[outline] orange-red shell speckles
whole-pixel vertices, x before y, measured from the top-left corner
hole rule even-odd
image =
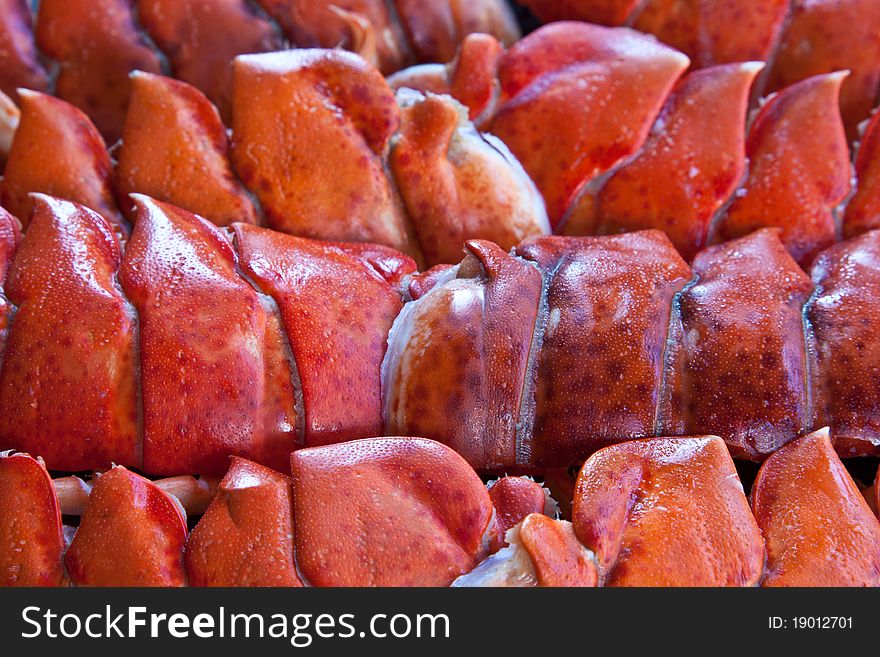
[[[121,224],[112,189],[112,165],[103,140],[87,116],[69,103],[38,92],[28,91],[20,93],[21,117],[7,161],[0,196],[3,205],[27,227],[33,206],[30,193],[44,193],[73,201],[99,213],[111,224]]]
[[[48,76],[40,60],[34,42],[32,22],[28,0],[0,0],[0,91],[15,99],[18,87],[44,91],[50,86]]]
[[[133,89],[125,124],[123,142],[116,171],[116,187],[121,207],[133,217],[135,204],[127,197],[132,193],[141,193],[172,204],[200,215],[221,227],[235,222],[258,223],[258,216],[251,200],[232,170],[226,131],[215,108],[201,92],[185,83],[161,76],[138,72],[133,75]]]
[[[188,538],[186,546],[185,560],[190,586],[302,586],[294,561],[291,485],[290,477],[243,459],[233,457],[230,468],[221,482],[217,495]]]
[[[25,454],[10,454],[0,453],[0,508],[4,509],[0,517],[0,586],[61,586],[66,581],[61,559],[64,545],[59,504],[49,475],[42,462]]]
[[[256,13],[247,0],[137,0],[138,19],[155,42],[168,56],[175,76],[199,89],[218,106],[225,120],[231,118],[232,71],[230,63],[237,55],[278,50],[283,46],[282,39],[270,22]]]
[[[809,279],[786,252],[774,229],[765,229],[752,235],[707,249],[698,255],[694,263],[695,283],[683,291],[670,336],[667,383],[669,408],[660,415],[664,420],[659,432],[669,435],[696,435],[712,432],[724,438],[735,457],[760,460],[812,426],[812,418],[807,405],[807,348],[801,310],[814,289]]]
[[[710,221],[740,183],[745,171],[745,123],[751,85],[761,68],[761,64],[745,63],[718,66],[696,71],[681,79],[670,96],[640,154],[612,176],[599,193],[596,203],[596,232],[603,234],[651,228],[663,230],[684,258],[689,261],[706,245]]]
[[[276,230],[318,239],[380,243],[417,256],[418,250],[396,194],[384,170],[383,154],[399,122],[399,111],[393,93],[379,72],[355,55],[338,51],[298,50],[271,54],[240,56],[235,62],[232,158],[236,168],[246,186],[258,197],[265,211],[268,225]]]
[[[121,467],[116,467],[96,479],[79,526],[65,557],[65,565],[73,583],[82,586],[181,586],[186,584],[183,554],[187,531],[185,516],[176,500],[165,493],[150,481]]]
[[[229,455],[245,456],[280,469],[300,438],[296,435],[298,424],[291,369],[280,320],[273,306],[240,275],[235,254],[226,236],[202,217],[142,196],[134,197],[139,211],[119,276],[124,290],[138,311],[144,435],[144,469],[154,474],[220,474],[226,470]]]
[[[874,0],[791,0],[791,7],[785,29],[774,57],[766,91],[775,91],[814,75],[847,70],[851,73],[841,89],[841,108],[849,136],[854,140],[858,134],[858,124],[867,117],[877,101],[877,93],[880,82],[880,4]]]
[[[537,363],[536,405],[533,443],[530,450],[534,464],[568,465],[601,447],[620,440],[654,435],[672,300],[692,275],[689,268],[662,233],[653,230],[611,237],[597,238],[548,237],[527,241],[516,250],[522,256],[537,263],[547,279],[547,319]]]
[[[647,0],[643,10],[638,12],[633,23],[633,28],[654,34],[663,42],[683,52],[691,58],[695,67],[704,67],[718,64],[756,60],[766,61],[771,55],[782,30],[790,0]]]
[[[835,209],[850,192],[851,169],[849,149],[838,107],[839,92],[844,72],[810,78],[784,89],[766,103],[753,124],[747,142],[749,165],[748,179],[716,226],[714,241],[728,240],[746,235],[759,228],[778,227],[782,229],[781,238],[797,262],[807,266],[819,251],[831,245],[836,239]]]
[[[574,500],[573,523],[576,535],[584,545],[595,552],[604,585],[616,586],[753,586],[760,580],[764,561],[764,545],[731,459],[723,441],[716,437],[646,439],[611,446],[597,452],[585,463],[578,478]]]
[[[827,430],[820,430],[791,442],[766,460],[752,488],[753,511],[767,543],[767,566],[763,586],[880,586],[880,524],[832,448]]]
[[[33,219],[10,270],[6,286],[7,296],[17,309],[8,337],[0,375],[0,447],[11,447],[43,456],[51,469],[75,471],[115,464],[140,465],[135,373],[135,312],[118,287],[117,272],[121,257],[118,241],[108,225],[100,216],[74,203],[37,195]]]
[[[835,447],[842,456],[880,455],[880,401],[876,392],[880,387],[880,345],[876,342],[880,329],[880,231],[872,231],[852,240],[839,244],[819,255],[813,267],[813,280],[819,290],[808,306],[806,316],[815,337],[816,360],[813,400],[817,408],[816,426],[830,426]]]
[[[499,106],[486,130],[502,139],[518,158],[544,195],[551,224],[559,226],[586,183],[639,150],[674,83],[690,62],[685,56],[645,36],[624,28],[610,29],[583,23],[560,22],[546,26],[520,40],[502,58],[499,71],[502,94]],[[602,108],[616,108],[612,111],[597,111]]]
[[[487,530],[492,516],[491,500],[481,480],[459,455],[441,444],[418,438],[385,438],[353,441],[345,444],[300,450],[291,456],[293,486],[296,563],[306,583],[318,586],[444,586],[473,568],[487,552]]]
[[[457,271],[457,277],[437,286],[414,303],[408,304],[396,321],[389,338],[389,352],[383,367],[383,389],[387,433],[426,436],[455,448],[476,468],[500,467],[517,462],[517,445],[521,408],[531,395],[527,387],[527,373],[544,281],[535,266],[509,255],[492,243],[475,241],[467,243],[468,254]]]
[[[236,244],[244,270],[260,289],[277,302],[297,368],[305,412],[305,444],[311,446],[382,435],[380,367],[386,350],[388,331],[402,307],[401,294],[373,263],[385,256],[394,271],[391,280],[416,270],[415,263],[384,247],[316,242],[240,224],[235,226]]]
[[[594,237],[545,236],[524,241],[508,256],[486,242],[470,242],[471,252],[459,266],[439,266],[411,278],[408,289],[411,299],[393,325],[383,369],[386,432],[426,436],[454,447],[478,470],[517,466],[567,467],[608,444],[653,436],[720,435],[737,458],[760,461],[797,436],[827,424],[841,456],[880,454],[880,408],[874,402],[876,360],[871,336],[880,308],[880,231],[873,231],[820,253],[811,280],[786,251],[777,229],[767,229],[700,251],[691,270],[660,230]]]
[[[146,44],[135,25],[133,0],[41,0],[37,18],[36,37],[38,46],[48,56],[59,62],[59,72],[56,81],[56,94],[75,105],[87,113],[109,143],[115,143],[121,135],[130,90],[129,71],[136,70],[154,73],[161,73],[160,56]]]

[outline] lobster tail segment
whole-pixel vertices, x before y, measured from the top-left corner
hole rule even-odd
[[[816,408],[816,426],[830,426],[834,446],[843,457],[880,455],[880,400],[875,392],[877,369],[880,365],[880,352],[871,348],[880,330],[880,231],[873,231],[837,245],[819,255],[811,272],[817,290],[806,310],[808,325],[815,337],[815,376],[811,382],[814,386],[812,397]]]
[[[139,466],[141,458],[135,376],[137,315],[120,288],[116,275],[122,258],[119,243],[109,224],[99,215],[77,204],[36,194],[34,215],[10,270],[5,288],[9,300],[17,307],[8,336],[0,379],[0,445],[42,455],[53,469],[76,471],[96,467],[105,468],[114,463]]]
[[[777,227],[782,229],[781,238],[792,255],[802,266],[808,266],[819,251],[832,245],[837,239],[836,210],[850,192],[852,174],[849,149],[838,105],[841,85],[847,74],[839,72],[810,78],[785,89],[770,99],[761,110],[751,129],[747,144],[749,175],[743,187],[737,191],[735,199],[716,225],[715,242],[740,237],[760,228]]]
[[[576,209],[565,230],[566,234],[609,234],[653,228],[664,231],[685,259],[690,262],[707,243],[712,220],[741,184],[745,171],[746,116],[751,87],[763,64],[751,63],[721,65],[692,72],[680,80],[667,100],[643,149],[633,160],[616,171],[597,192],[595,199],[585,197],[580,203],[596,203],[593,226],[579,225],[579,217],[585,216]]]
[[[62,586],[67,582],[62,563],[62,554],[65,547],[59,505],[51,479],[41,459],[36,459],[24,454],[11,454],[0,451],[0,506],[3,510],[3,520],[0,527],[0,586]]]
[[[135,307],[140,321],[139,335],[140,371],[143,406],[144,468],[153,474],[221,474],[226,470],[229,455],[246,456],[280,469],[300,439],[291,367],[279,318],[273,307],[240,274],[237,257],[227,236],[205,219],[181,209],[136,194],[137,218],[120,272],[121,285]]]
[[[420,257],[419,250],[397,194],[385,172],[384,157],[390,140],[400,122],[399,110],[394,93],[379,72],[357,56],[339,51],[302,50],[240,57],[234,63],[233,129],[232,160],[245,185],[254,192],[265,211],[268,226],[280,231],[317,239],[383,243]]]
[[[132,94],[126,119],[122,146],[119,150],[116,171],[116,189],[120,205],[132,219],[136,209],[128,196],[133,193],[141,193],[186,209],[222,226],[237,222],[256,224],[259,218],[253,203],[233,171],[229,157],[228,136],[216,109],[200,91],[184,83],[162,76],[136,71],[132,76]]]
[[[645,36],[624,28],[611,29],[587,24],[564,22],[543,27],[515,44],[502,58],[499,68],[501,96],[493,118],[485,128],[506,143],[533,179],[544,196],[551,225],[557,229],[566,218],[567,212],[587,183],[636,153],[641,148],[665,100],[679,76],[688,68],[689,60],[684,55]]]
[[[694,261],[695,282],[680,294],[671,332],[666,387],[670,410],[661,414],[661,432],[670,435],[696,435],[712,431],[726,440],[735,457],[760,460],[812,427],[808,374],[810,346],[804,325],[802,309],[814,290],[810,280],[785,250],[776,230],[764,229],[744,238],[705,249]]]
[[[493,507],[483,482],[461,457],[447,447],[431,441],[414,438],[387,438],[356,441],[344,444],[298,451],[291,456],[293,488],[296,561],[303,578],[314,586],[436,586],[449,584],[458,576],[472,569],[487,553],[492,529]]]
[[[34,193],[48,194],[78,203],[97,212],[122,232],[128,232],[116,205],[112,184],[112,164],[103,139],[87,116],[71,104],[39,92],[22,90],[20,94],[21,119],[12,142],[0,191],[3,205],[27,227],[33,210],[34,202],[30,195]]]
[[[285,475],[247,460],[233,457],[228,472],[220,483],[218,494],[187,539],[185,557],[190,586],[302,586],[294,561],[291,478]]]
[[[517,462],[531,397],[531,370],[536,328],[542,318],[543,279],[536,267],[488,242],[468,242],[468,253],[461,265],[420,299],[407,305],[396,321],[389,340],[389,350],[382,368],[386,427],[388,433],[426,436],[452,446],[476,468],[504,467]]]
[[[49,88],[49,77],[40,60],[34,41],[32,26],[32,19],[28,0],[1,0],[0,5],[0,91],[13,99],[17,99],[18,88],[23,88],[45,91]]]
[[[301,387],[304,418],[304,445],[313,446],[382,435],[383,423],[381,410],[380,369],[386,350],[388,333],[403,305],[400,280],[416,271],[415,262],[390,248],[372,245],[322,243],[237,223],[234,229],[242,269],[258,288],[273,299],[279,310]]]
[[[532,439],[532,465],[550,466],[572,463],[609,443],[654,435],[656,415],[664,372],[663,364],[673,299],[691,277],[690,269],[664,235],[656,230],[602,238],[539,237],[520,246],[517,253],[536,264],[546,278],[546,321],[537,358],[534,431]]]
[[[752,491],[752,503],[754,514],[766,540],[768,561],[763,586],[880,586],[880,527],[864,499],[832,447],[826,428],[793,441],[768,458],[760,470]]]
[[[73,583],[80,586],[183,586],[187,583],[183,554],[187,531],[185,514],[176,499],[163,491],[154,483],[118,465],[97,478],[93,486],[79,527],[65,555],[64,563]]]
[[[601,580],[607,586],[754,586],[760,579],[764,563],[764,544],[728,451],[720,438],[711,436],[638,440],[608,447],[594,454],[584,465],[577,480],[573,513],[574,530],[579,540],[596,554]]]
[[[136,70],[161,74],[162,64],[159,54],[149,46],[136,25],[134,1],[125,0],[41,0],[37,17],[36,40],[41,52],[59,63],[59,73],[55,81],[55,94],[87,113],[108,143],[113,144],[120,138],[130,93],[129,71]]]

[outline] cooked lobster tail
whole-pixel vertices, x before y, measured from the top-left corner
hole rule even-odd
[[[406,307],[392,330],[383,376],[388,433],[416,433],[455,445],[479,468],[567,466],[612,442],[654,435],[720,434],[737,457],[761,460],[790,440],[816,427],[829,426],[836,445],[846,456],[880,454],[877,426],[880,409],[864,388],[875,363],[862,352],[880,309],[880,301],[871,281],[880,278],[880,232],[872,232],[823,252],[816,260],[812,282],[787,253],[776,231],[766,230],[700,252],[691,270],[659,231],[600,238],[538,238],[525,242],[501,269],[475,268],[476,260],[468,255],[453,277],[437,277],[434,287]],[[492,326],[506,326],[503,336],[494,334]],[[502,353],[504,367],[490,367]],[[514,294],[515,302],[493,290]],[[471,250],[488,248],[473,242]]]

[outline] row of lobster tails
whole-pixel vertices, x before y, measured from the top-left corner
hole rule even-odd
[[[860,122],[867,118],[876,105],[880,88],[880,8],[874,0],[716,0],[709,2],[693,0],[516,0],[544,21],[579,20],[612,26],[625,25],[651,35],[688,55],[694,68],[704,68],[727,63],[746,61],[766,61],[768,68],[760,83],[760,93],[772,93],[811,76],[838,70],[848,70],[852,73],[842,88],[841,107],[850,138],[856,139]]]
[[[31,16],[29,0],[3,0],[0,5],[0,90],[13,97],[19,87],[42,91],[53,89],[58,96],[84,110],[111,143],[120,138],[131,87],[127,77],[133,69],[153,73],[169,72],[207,94],[228,120],[231,109],[231,79],[229,64],[239,54],[280,51],[286,48],[344,47],[360,54],[387,74],[419,61],[446,61],[452,57],[460,40],[471,32],[488,32],[509,45],[521,34],[505,0],[484,0],[425,2],[418,0],[258,0],[252,3],[248,0],[47,0],[39,2],[35,18]]]
[[[138,196],[138,220],[124,252],[108,223],[98,214],[70,202],[37,195],[33,217],[8,272],[4,299],[12,324],[6,328],[0,388],[0,444],[42,455],[52,469],[77,471],[119,464],[138,467],[154,474],[222,474],[229,454],[240,454],[278,468],[295,447],[381,434],[379,374],[387,333],[401,306],[401,279],[416,269],[410,258],[380,246],[323,244],[240,224],[229,235],[196,215]],[[3,216],[4,225],[14,225],[10,215]]]
[[[417,299],[406,305],[393,326],[383,372],[386,431],[392,434],[419,435],[447,442],[480,469],[569,466],[609,443],[648,436],[717,434],[724,438],[736,458],[762,460],[796,436],[829,425],[836,448],[845,456],[880,455],[880,416],[876,396],[876,335],[880,309],[880,232],[873,231],[833,247],[817,256],[810,279],[785,250],[777,232],[767,229],[702,251],[690,268],[662,233],[652,231],[593,238],[545,237],[530,239],[509,254],[488,243],[470,242],[468,255],[458,267],[425,274]]]
[[[66,102],[30,90],[19,93],[20,119],[3,133],[10,146],[0,197],[7,209],[27,224],[33,192],[71,199],[102,214],[125,235],[134,216],[128,195],[138,192],[181,207],[223,226],[238,220],[317,240],[378,242],[402,251],[427,266],[457,262],[463,241],[484,238],[508,249],[530,237],[554,232],[576,235],[662,229],[688,262],[705,246],[744,236],[760,228],[776,227],[788,251],[803,267],[838,240],[880,227],[876,119],[867,129],[855,164],[857,185],[852,195],[853,164],[838,104],[845,71],[815,75],[778,91],[749,122],[750,99],[763,65],[753,62],[720,65],[687,72],[688,57],[630,29],[561,22],[543,27],[506,50],[489,35],[468,35],[451,64],[414,66],[387,79],[354,53],[309,49],[241,55],[231,64],[231,140],[217,109],[197,88],[147,71],[135,71],[115,167],[97,130],[83,113]]]
[[[33,203],[28,195],[39,192],[72,200],[100,213],[125,237],[135,216],[130,194],[147,194],[204,216],[220,227],[235,222],[259,224],[303,237],[386,244],[429,264],[455,261],[464,240],[475,237],[495,240],[509,248],[526,237],[550,231],[539,191],[503,144],[476,131],[453,98],[409,93],[395,94],[376,70],[354,55],[333,51],[302,50],[276,54],[242,56],[235,62],[235,111],[231,144],[216,108],[197,89],[177,80],[144,72],[134,72],[122,144],[116,151],[115,167],[97,130],[82,112],[60,99],[24,89],[19,95],[21,117],[13,128],[0,196],[5,208],[27,225]]]
[[[185,511],[171,490],[185,500],[207,496],[202,482],[150,481],[119,465],[87,483],[77,479],[52,481],[41,460],[22,454],[0,454],[0,569],[6,585],[155,586],[527,586],[683,586],[880,585],[880,524],[831,447],[826,430],[795,439],[768,459],[759,473],[748,502],[724,443],[716,437],[658,438],[623,443],[600,450],[583,465],[572,492],[571,522],[558,519],[548,492],[529,478],[507,477],[490,483],[488,491],[474,471],[453,450],[425,439],[377,438],[301,450],[290,457],[290,476],[235,457],[197,525],[188,533]],[[62,512],[83,514],[76,530],[62,526]]]
[[[0,448],[39,453],[53,470],[79,471],[126,464],[156,475],[222,474],[230,453],[278,468],[293,449],[379,435],[416,435],[449,443],[477,469],[567,467],[612,442],[649,436],[714,434],[723,437],[736,457],[760,461],[797,436],[828,425],[836,448],[845,456],[880,456],[880,406],[872,392],[877,365],[876,329],[880,314],[880,230],[866,233],[818,254],[810,279],[787,252],[775,231],[769,229],[701,251],[690,268],[662,233],[650,231],[594,238],[539,237],[506,252],[490,242],[471,241],[463,262],[418,274],[413,260],[386,247],[315,242],[240,223],[224,231],[193,213],[136,195],[137,219],[124,249],[103,217],[74,203],[36,195],[34,214],[5,275],[0,377]],[[15,219],[3,214],[4,253],[10,254],[18,240]]]
[[[652,228],[665,231],[688,261],[704,246],[743,236],[761,227],[779,227],[786,247],[801,264],[808,267],[816,253],[834,243],[842,231],[849,236],[876,227],[877,216],[848,216],[840,223],[837,210],[850,194],[852,164],[838,100],[848,73],[832,71],[798,81],[766,99],[758,113],[747,121],[750,100],[764,65],[759,62],[737,62],[685,72],[690,62],[683,54],[626,28],[611,29],[583,23],[559,22],[534,31],[505,52],[486,35],[471,35],[462,43],[457,59],[446,67],[426,65],[404,70],[388,79],[394,87],[450,94],[467,105],[479,127],[496,136],[509,147],[541,191],[554,232],[576,235],[606,234]],[[866,161],[875,148],[871,145],[859,167],[859,183],[868,199],[873,199],[873,174]]]

